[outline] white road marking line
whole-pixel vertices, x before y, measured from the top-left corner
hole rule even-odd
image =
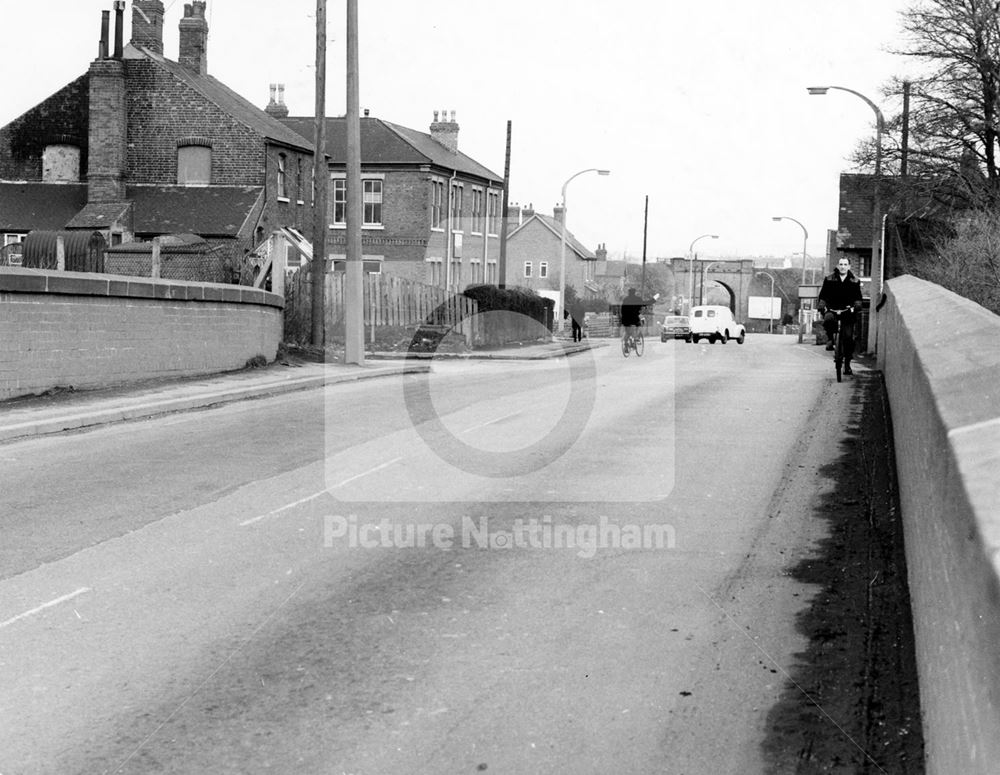
[[[75,591],[66,595],[60,597],[29,610],[0,623],[0,629],[49,608],[67,601],[92,590],[89,588],[80,588]]]
[[[462,433],[467,433],[502,421],[523,414],[523,411],[518,411],[513,413],[478,424],[465,429]]]
[[[285,505],[265,514],[257,516],[239,523],[241,527],[253,524],[315,499],[333,490],[343,486],[355,480],[385,468],[403,459],[401,456],[350,477],[326,488],[296,501]]]

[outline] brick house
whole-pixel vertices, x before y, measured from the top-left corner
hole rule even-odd
[[[507,285],[530,288],[536,291],[560,289],[560,272],[562,256],[563,207],[555,206],[553,216],[542,215],[529,206],[521,209],[515,217],[509,218],[506,263],[507,268],[505,281]],[[596,283],[598,255],[583,244],[567,229],[565,258],[566,266],[566,285],[572,287],[580,298],[595,298],[603,295],[600,288]]]
[[[460,290],[473,283],[497,283],[503,178],[457,149],[459,129],[454,112],[434,111],[428,134],[367,115],[367,110],[360,121],[363,204],[362,251],[366,271],[383,271],[399,277]],[[329,160],[330,184],[328,200],[330,230],[327,243],[335,271],[343,269],[346,250],[346,118],[327,118],[325,150]],[[315,121],[313,117],[283,117],[282,123],[297,134],[310,135]],[[269,112],[280,113],[281,99],[276,110],[272,100]]]
[[[170,234],[191,233],[203,238],[215,260],[204,264],[208,275],[189,279],[230,280],[241,256],[273,229],[283,225],[303,229],[311,222],[313,144],[275,117],[251,103],[208,74],[205,2],[198,0],[184,6],[177,62],[165,58],[163,48],[164,6],[162,0],[132,0],[132,37],[123,47],[123,3],[116,3],[114,43],[109,40],[109,12],[103,12],[99,55],[84,74],[0,130],[0,230],[4,244],[22,241],[28,232],[39,229],[99,230],[111,246]]]

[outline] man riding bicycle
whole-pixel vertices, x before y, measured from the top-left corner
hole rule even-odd
[[[827,350],[833,350],[834,335],[837,330],[837,314],[832,310],[844,310],[840,317],[841,323],[840,333],[844,356],[844,374],[851,375],[850,363],[854,349],[854,333],[855,313],[862,309],[862,293],[860,280],[851,272],[849,258],[841,257],[834,272],[825,278],[818,297],[817,309],[824,315],[823,324],[828,340]]]
[[[640,316],[643,303],[641,299],[637,294],[635,288],[629,288],[628,293],[621,303],[620,319],[623,341],[627,341],[629,337],[636,338],[640,324]]]

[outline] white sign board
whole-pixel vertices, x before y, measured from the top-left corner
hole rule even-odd
[[[781,318],[781,297],[764,297],[750,296],[748,299],[748,318],[755,319],[778,320]]]

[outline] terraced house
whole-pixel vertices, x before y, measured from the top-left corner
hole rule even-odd
[[[100,51],[87,72],[0,130],[0,229],[5,243],[19,242],[32,230],[91,230],[101,232],[110,247],[104,270],[142,274],[143,251],[129,243],[177,233],[200,236],[201,255],[196,263],[186,262],[187,279],[230,281],[241,255],[278,226],[302,227],[310,222],[312,143],[208,74],[206,4],[198,0],[183,7],[177,62],[166,58],[163,51],[164,4],[159,0],[133,0],[131,42],[123,46],[124,2],[115,2],[114,41],[109,36],[109,11],[102,12]],[[190,254],[194,240],[178,240]]]
[[[499,237],[501,226],[502,178],[457,149],[459,129],[454,112],[434,111],[428,134],[369,116],[367,110],[360,121],[362,157],[363,210],[362,248],[366,271],[385,271],[400,277],[459,290],[471,284],[498,282]],[[342,117],[326,119],[326,149],[330,167],[330,247],[336,269],[342,268],[346,246],[346,120]],[[283,118],[284,124],[301,135],[311,131],[313,117]]]
[[[237,282],[243,259],[278,228],[289,227],[309,236],[313,220],[313,117],[289,117],[280,89],[262,109],[208,74],[206,3],[201,0],[186,4],[179,25],[179,50],[176,62],[163,55],[164,3],[160,0],[132,0],[131,40],[124,45],[124,1],[114,2],[114,35],[110,34],[110,11],[102,14],[100,51],[85,73],[0,130],[0,232],[4,244],[22,242],[29,232],[70,230],[100,233],[108,246],[103,271],[127,274],[150,274],[152,237],[163,238],[162,277]],[[441,112],[425,133],[367,116],[362,119],[363,250],[366,268],[452,288],[497,280],[502,178],[458,150],[458,123]],[[344,118],[328,118],[326,149],[330,169],[328,250],[335,270],[343,268],[346,206],[346,127]]]

